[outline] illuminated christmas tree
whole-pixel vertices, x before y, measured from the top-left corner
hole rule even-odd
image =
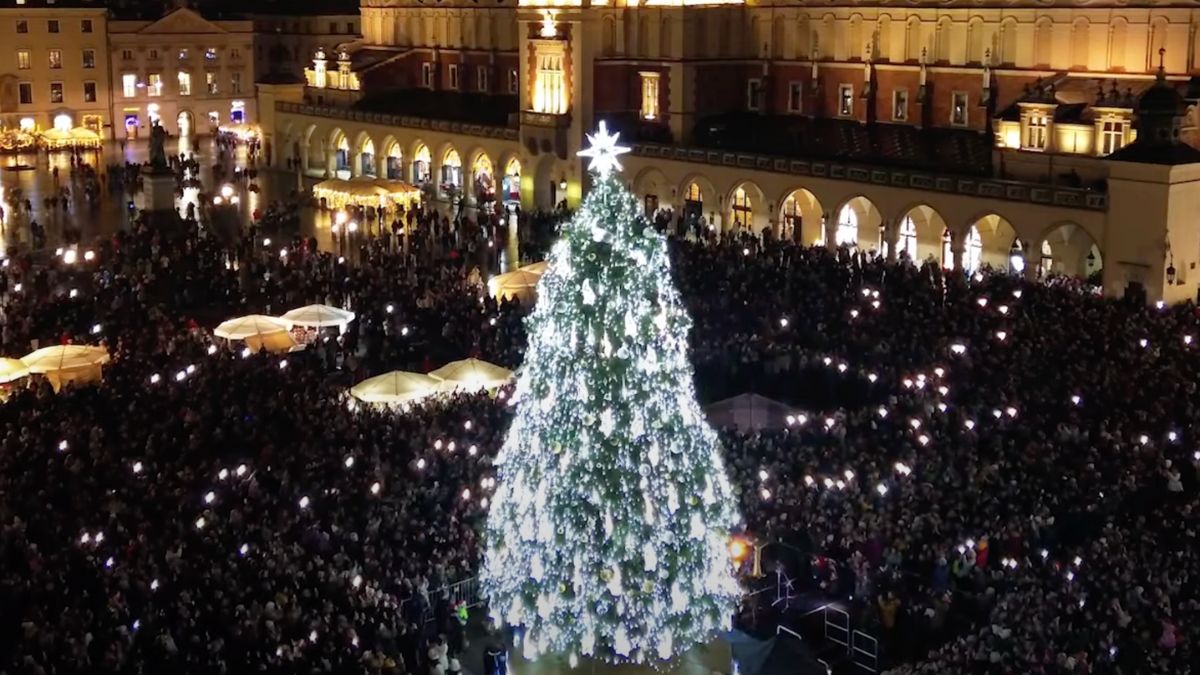
[[[523,651],[528,658],[549,652],[568,655],[573,666],[581,656],[614,661],[665,661],[728,625],[739,595],[728,546],[730,533],[740,522],[716,437],[697,404],[688,354],[689,318],[670,277],[666,242],[640,215],[637,201],[620,182],[618,156],[625,151],[602,123],[584,156],[590,157],[594,188],[551,252],[548,270],[538,285],[538,305],[528,320],[529,344],[514,396],[515,417],[498,457],[499,480],[487,524],[483,581],[494,619],[523,629]]]

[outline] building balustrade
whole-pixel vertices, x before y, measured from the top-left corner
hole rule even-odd
[[[959,177],[898,169],[861,166],[818,160],[797,159],[694,148],[639,143],[632,146],[633,152],[641,156],[688,162],[849,181],[925,191],[933,191],[1081,209],[1104,211],[1108,206],[1107,195],[1099,192],[1018,181]]]

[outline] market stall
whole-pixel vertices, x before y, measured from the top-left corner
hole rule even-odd
[[[524,271],[539,275],[543,275],[546,271],[548,267],[548,261],[543,260],[538,262],[532,263],[518,268],[518,271]]]
[[[473,358],[469,358],[452,362],[429,373],[430,377],[438,380],[438,390],[445,392],[461,389],[466,390],[493,389],[509,383],[514,377],[513,371],[488,362]]]
[[[356,317],[354,312],[322,304],[313,304],[291,310],[282,315],[280,319],[290,323],[295,326],[301,326],[311,328],[336,327],[342,330]]]
[[[312,195],[319,200],[323,200],[326,207],[335,210],[351,207],[386,209],[398,205],[407,209],[420,201],[421,193],[418,188],[402,181],[366,178],[348,179],[330,179],[314,185]]]
[[[290,322],[279,318],[263,315],[252,314],[228,320],[218,325],[214,332],[215,336],[229,340],[245,340],[249,338],[278,333],[288,333],[291,328]]]
[[[295,350],[298,346],[298,342],[289,331],[258,334],[245,337],[244,341],[248,348],[256,353],[264,350],[270,353],[277,354],[285,353]]]
[[[44,375],[57,393],[65,383],[90,384],[99,382],[102,374],[101,367],[111,360],[106,348],[81,345],[58,345],[37,350],[20,359],[31,373]]]
[[[258,125],[242,123],[222,125],[218,128],[218,133],[230,135],[240,142],[248,142],[255,141],[261,137],[261,130]]]
[[[399,404],[418,400],[436,392],[439,380],[425,374],[403,371],[394,371],[364,380],[350,389],[350,394],[355,398],[366,403],[387,404]]]
[[[0,384],[7,384],[28,376],[30,373],[29,369],[23,361],[19,359],[9,358],[0,358]]]
[[[100,136],[90,129],[82,127],[76,127],[71,129],[52,128],[42,132],[38,138],[38,144],[47,151],[82,150],[92,150],[99,149],[102,144]]]
[[[536,286],[542,275],[520,269],[511,272],[497,275],[488,280],[487,284],[489,294],[497,300],[518,300],[524,305],[531,305],[536,299]]]

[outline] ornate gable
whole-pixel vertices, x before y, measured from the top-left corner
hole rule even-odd
[[[219,26],[205,19],[194,11],[186,8],[181,8],[175,10],[139,31],[140,34],[192,34],[215,33],[226,33],[227,31]]]

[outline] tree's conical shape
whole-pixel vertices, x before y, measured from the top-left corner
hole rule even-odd
[[[706,423],[695,396],[687,343],[691,322],[670,277],[666,241],[641,218],[637,202],[615,175],[601,176],[551,252],[549,267],[538,287],[539,303],[528,320],[529,344],[514,396],[515,416],[497,460],[500,478],[487,523],[483,581],[495,619],[523,627],[526,656],[547,652],[620,661],[661,661],[681,653],[728,624],[739,595],[728,547],[730,532],[741,524],[716,435]]]

